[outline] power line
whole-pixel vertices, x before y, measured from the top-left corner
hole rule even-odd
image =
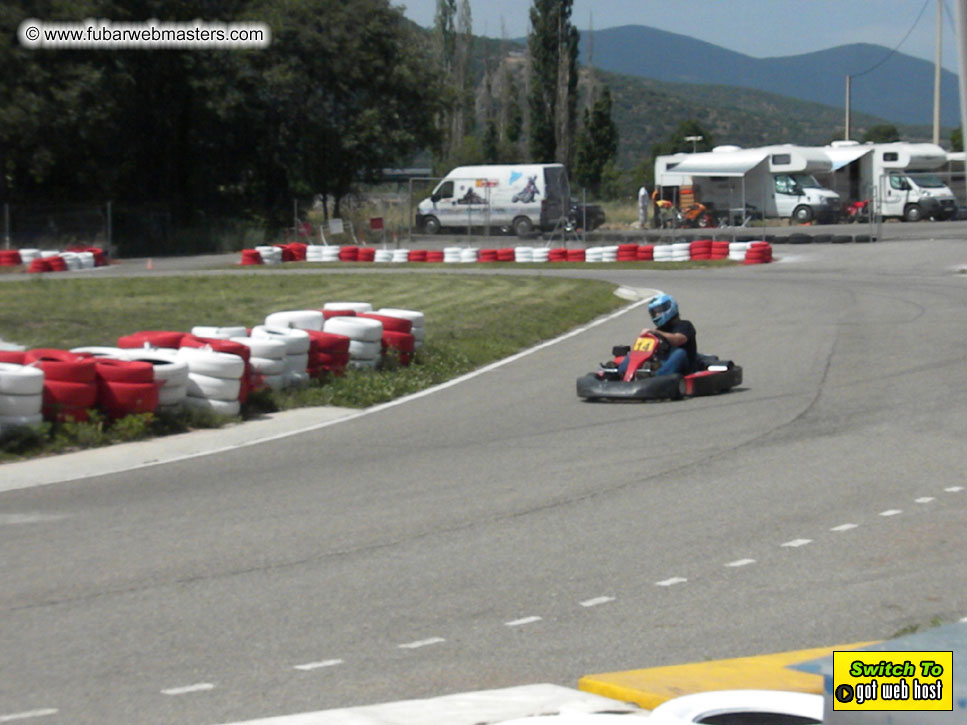
[[[885,57],[868,69],[858,74],[851,74],[851,78],[857,78],[872,72],[881,66],[892,57],[909,37],[920,21],[928,5],[930,0],[925,1],[917,17],[907,32],[900,41],[893,49],[889,51]]]

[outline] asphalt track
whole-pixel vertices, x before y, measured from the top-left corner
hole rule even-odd
[[[641,308],[438,392],[314,431],[201,458],[0,493],[0,718],[55,723],[213,723],[540,682],[574,686],[582,675],[887,638],[904,629],[967,616],[967,566],[963,533],[967,517],[963,444],[967,415],[967,286],[965,241],[945,240],[777,248],[778,264],[681,272],[590,269],[586,273],[627,286],[671,291],[698,328],[700,350],[736,359],[746,372],[742,388],[726,395],[674,403],[589,405],[576,399],[573,381],[644,324]]]

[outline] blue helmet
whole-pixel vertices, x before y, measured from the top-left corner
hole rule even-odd
[[[659,294],[648,305],[649,312],[656,326],[661,327],[679,315],[678,303],[673,297],[667,294]]]

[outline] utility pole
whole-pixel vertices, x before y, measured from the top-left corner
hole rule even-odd
[[[940,140],[940,106],[941,84],[942,40],[942,18],[943,0],[937,0],[936,40],[935,45],[934,101],[933,114],[933,144],[939,144]]]
[[[851,120],[850,116],[851,110],[851,76],[847,74],[846,79],[845,117],[845,123],[844,140],[850,140],[851,129],[850,126]]]

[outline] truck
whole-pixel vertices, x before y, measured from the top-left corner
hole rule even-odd
[[[436,234],[445,228],[495,227],[514,232],[520,237],[527,237],[535,231],[552,231],[560,224],[566,224],[571,202],[570,190],[566,168],[561,164],[512,164],[508,165],[485,165],[457,167],[449,172],[434,189],[430,196],[419,203],[416,215],[416,227],[427,234]]]
[[[842,204],[839,194],[821,185],[813,174],[831,172],[833,162],[819,149],[790,145],[780,145],[747,149],[731,146],[717,147],[710,152],[676,154],[655,157],[655,183],[661,197],[670,200],[684,210],[690,203],[702,203],[723,222],[740,225],[751,216],[787,218],[799,223],[837,221],[842,213]]]

